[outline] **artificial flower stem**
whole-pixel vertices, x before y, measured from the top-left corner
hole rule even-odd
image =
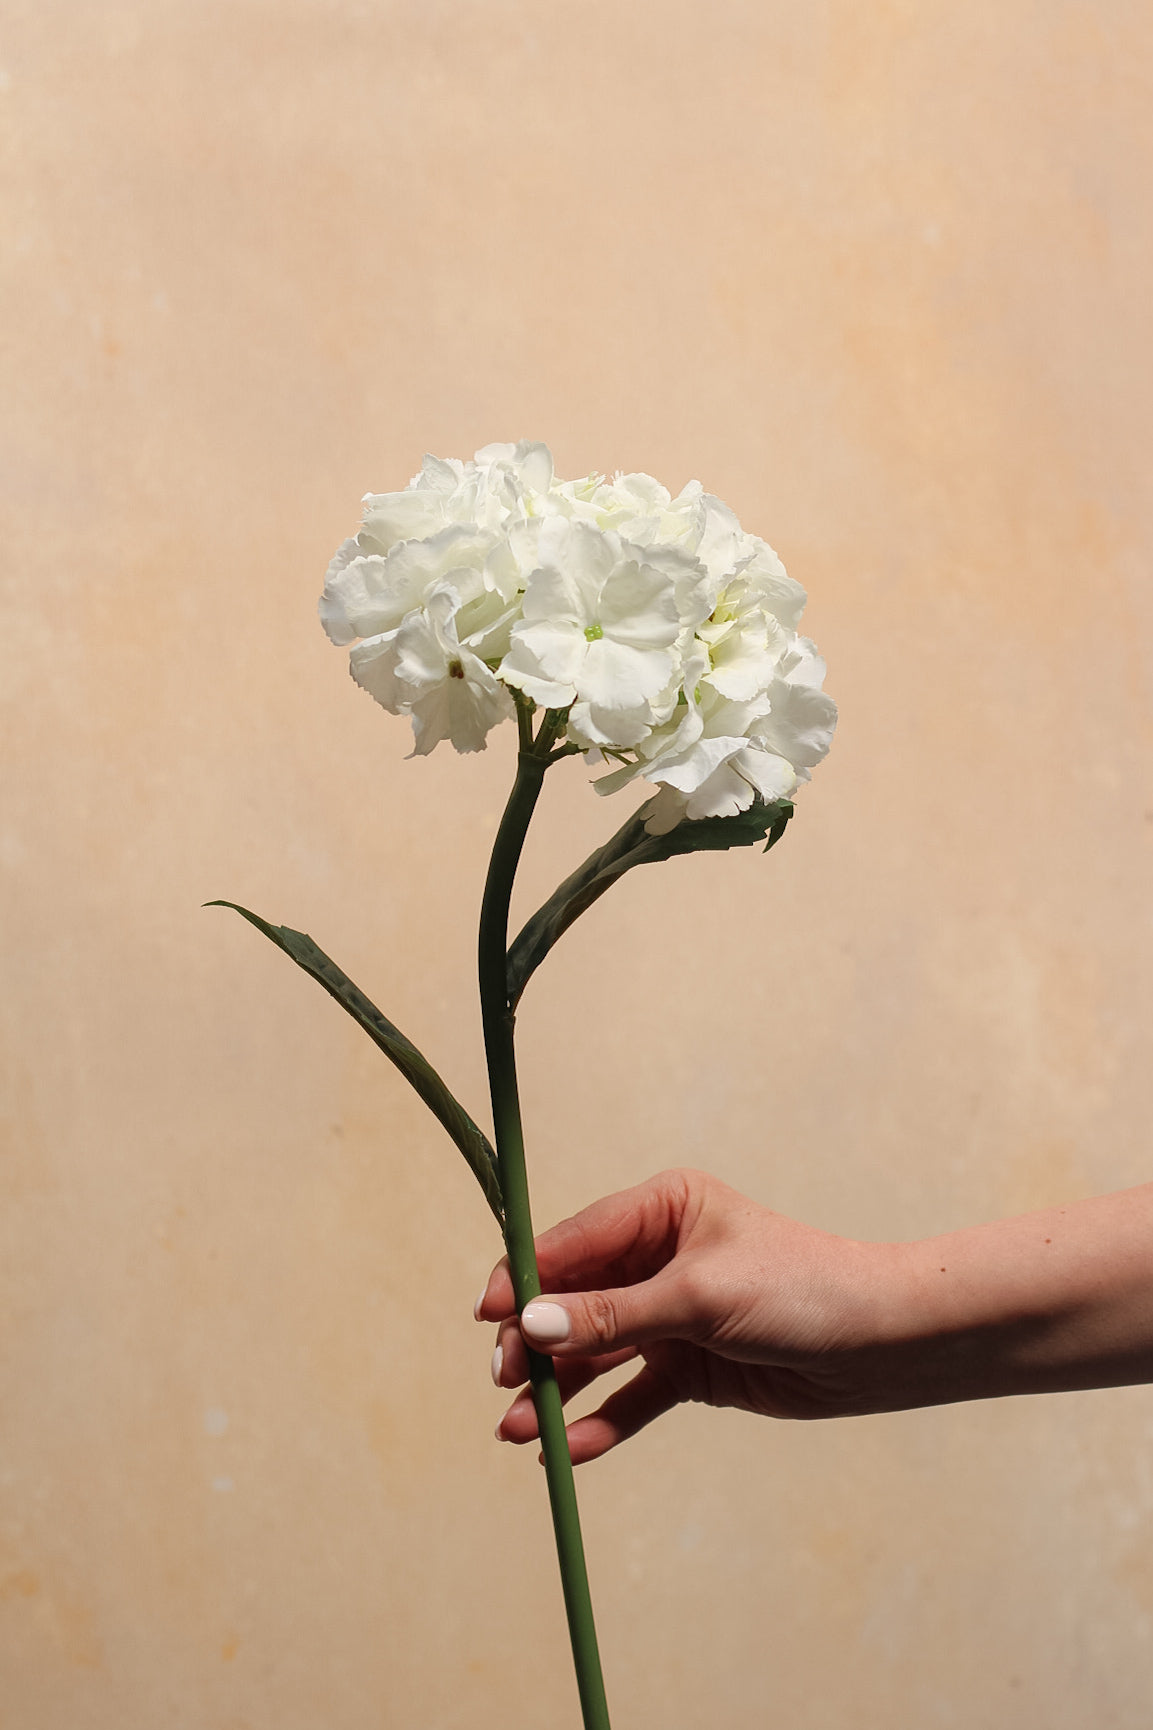
[[[520,749],[514,786],[496,836],[481,908],[478,954],[481,1006],[504,1214],[504,1233],[518,1312],[541,1291],[535,1255],[516,1074],[514,1040],[515,1015],[509,1004],[507,965],[508,917],[512,887],[527,828],[540,793],[552,746],[564,717],[548,710],[530,749]],[[585,1730],[610,1730],[564,1417],[552,1358],[529,1351],[530,1375],[541,1440],[564,1599]]]
[[[532,720],[535,704],[516,688],[511,691],[515,706],[519,740],[519,747],[522,752],[531,752],[533,747]]]

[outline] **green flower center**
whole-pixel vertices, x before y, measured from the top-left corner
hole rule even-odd
[[[598,622],[585,627],[584,633],[587,640],[591,642],[603,639],[603,628]]]
[[[465,679],[465,674],[462,662],[457,658],[453,658],[448,665],[448,672],[450,677],[461,680]]]

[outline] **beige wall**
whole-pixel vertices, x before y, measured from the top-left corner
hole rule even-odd
[[[4,893],[0,1723],[15,1730],[468,1730],[576,1723],[538,1469],[490,1439],[500,1407],[468,1309],[498,1246],[478,1193],[437,1128],[352,1026],[246,926],[199,903],[225,894],[314,933],[482,1107],[471,945],[486,846],[511,773],[508,734],[482,758],[406,762],[407,732],[357,693],[314,620],[320,575],[368,489],[402,484],[426,450],[463,456],[488,439],[547,438],[563,472],[636,467],[719,491],[807,585],[842,732],[778,852],[684,861],[620,887],[552,957],[525,1001],[522,1066],[541,1222],[670,1162],[691,1161],[812,1222],[860,1236],[907,1237],[1149,1178],[1153,1085],[1150,337],[1153,18],[1137,0],[711,0],[214,0],[9,0],[1,15],[4,224]],[[618,1730],[1144,1728],[1153,1676],[1153,1392],[1140,1388],[796,1428],[684,1410],[581,1478]],[[524,873],[527,906],[616,822],[573,764],[555,776]]]

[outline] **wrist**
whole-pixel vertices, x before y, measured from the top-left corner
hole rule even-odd
[[[1153,1378],[1153,1284],[1149,1248],[1153,1227],[1153,1188],[1079,1202],[907,1244],[881,1246],[889,1273],[879,1325],[890,1352],[910,1366],[926,1401],[1057,1391],[1130,1383]]]

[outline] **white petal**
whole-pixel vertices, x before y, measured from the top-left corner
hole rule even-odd
[[[465,472],[465,465],[458,459],[442,459],[427,453],[423,458],[421,472],[412,483],[414,489],[427,489],[442,495],[450,495],[457,490]]]
[[[593,782],[594,791],[603,796],[610,795],[618,791],[635,779],[641,772],[642,765],[626,764],[599,778]]]
[[[706,736],[748,736],[753,724],[769,713],[771,704],[765,694],[746,703],[720,697],[706,684],[702,684],[700,708],[705,723],[704,730]]]
[[[634,648],[606,636],[590,643],[575,678],[579,696],[605,710],[632,710],[661,694],[674,667],[674,658],[667,650]]]
[[[747,746],[747,741],[743,735],[732,737],[701,738],[698,742],[674,757],[662,759],[659,765],[650,765],[645,769],[646,778],[667,783],[687,793],[691,793],[701,786],[722,766]]]
[[[754,798],[754,789],[731,762],[726,762],[716,769],[713,774],[687,797],[686,814],[691,821],[709,817],[723,817],[734,816],[749,808]]]
[[[514,628],[510,647],[497,670],[497,677],[507,685],[521,690],[535,702],[547,708],[565,708],[575,700],[577,693],[573,683],[559,683],[544,672],[529,643],[515,634],[523,628],[519,625]],[[583,632],[580,640],[583,645]]]
[[[553,458],[548,446],[542,443],[523,441],[516,446],[514,458],[525,486],[539,493],[547,493],[553,481],[554,471]]]
[[[712,646],[712,667],[705,677],[718,692],[733,700],[750,701],[765,691],[777,672],[779,662],[787,646],[787,635],[777,621],[761,615],[752,614],[733,623]]]
[[[427,755],[440,741],[448,739],[461,754],[485,749],[487,734],[491,728],[513,713],[513,704],[508,692],[495,681],[488,669],[466,651],[457,663],[461,673],[449,675],[412,703],[414,755]]]
[[[447,676],[449,656],[432,622],[424,612],[417,612],[407,618],[396,632],[396,677],[408,690],[409,699],[414,700],[424,689],[442,682]]]
[[[489,466],[499,463],[509,463],[514,459],[517,447],[512,443],[493,442],[475,451],[475,462],[480,465]]]
[[[804,637],[797,637],[794,642],[791,651],[782,663],[780,671],[790,684],[803,685],[816,689],[822,686],[826,671],[826,664],[811,640]]]
[[[350,671],[355,681],[394,715],[407,712],[410,690],[396,678],[396,631],[386,634],[368,639],[356,645],[350,652]]]
[[[488,591],[473,602],[462,607],[456,621],[456,627],[460,641],[476,653],[482,661],[499,660],[509,650],[511,626],[519,619],[519,604],[505,605],[499,593]]]
[[[699,704],[689,703],[679,705],[665,723],[655,728],[643,747],[642,755],[646,760],[644,772],[648,774],[650,766],[673,760],[680,760],[681,756],[704,735],[704,720]]]
[[[837,721],[837,706],[828,694],[806,685],[796,685],[780,680],[771,685],[769,694],[772,707],[768,716],[755,724],[755,734],[770,751],[777,752],[796,767],[812,768],[825,757],[831,744]]]
[[[595,618],[606,634],[619,642],[642,648],[668,648],[676,641],[681,625],[673,577],[644,560],[645,555],[639,552],[608,577],[604,584]]]
[[[338,646],[344,646],[354,641],[362,633],[352,626],[344,573],[352,562],[361,556],[360,544],[354,537],[343,542],[328,566],[323,590],[318,609],[322,625],[331,641]]]
[[[783,565],[773,550],[763,542],[759,542],[756,554],[741,574],[760,606],[779,620],[787,629],[796,630],[807,599],[806,591],[800,584],[787,576]]]
[[[428,536],[446,525],[446,517],[443,498],[434,492],[412,489],[401,492],[365,496],[365,512],[360,537],[361,549],[385,555],[400,541]]]
[[[573,686],[575,695],[576,682],[590,646],[580,625],[558,618],[534,623],[522,619],[512,627],[510,648],[504,664],[511,670]]]
[[[479,567],[483,567],[492,538],[458,526],[451,526],[423,541],[406,541],[395,546],[387,558],[362,554],[335,571],[331,565],[320,613],[328,629],[351,630],[353,636],[372,636],[396,628],[407,614],[422,603],[429,591],[451,571],[457,576],[457,588],[480,590],[485,586]]]
[[[767,750],[760,750],[751,745],[732,760],[732,764],[753,786],[765,802],[771,802],[788,797],[796,788],[797,776],[791,762]]]
[[[742,529],[734,511],[713,495],[705,493],[701,499],[701,525],[695,551],[715,582],[721,581],[749,556],[751,539]]]
[[[355,627],[357,636],[367,637],[395,628],[401,620],[421,599],[425,586],[425,576],[417,561],[408,556],[409,546],[418,548],[422,543],[403,543],[395,549],[391,559],[370,555],[353,560],[335,581],[334,586],[344,598],[350,624]]]
[[[626,474],[617,474],[612,482],[615,491],[635,500],[639,510],[643,512],[661,511],[670,504],[670,495],[667,489],[653,477],[643,472],[634,472]]]
[[[549,624],[561,622],[583,629],[594,620],[584,586],[573,576],[554,565],[544,565],[528,577],[522,602],[522,610],[526,624]],[[543,544],[539,553],[543,561],[548,556]],[[549,525],[545,523],[541,536],[542,544]]]
[[[603,586],[620,560],[620,542],[617,536],[587,523],[552,517],[542,523],[538,548],[541,565],[564,577],[564,593],[570,596],[573,609],[568,615],[587,625],[596,620],[598,603]],[[550,585],[541,582],[548,573],[542,571],[529,578],[526,586],[525,617],[540,616],[532,609],[549,606]]]
[[[566,730],[570,736],[578,736],[582,743],[626,749],[641,743],[651,732],[650,713],[647,703],[633,710],[621,709],[603,709],[589,702],[576,702],[572,708]]]

